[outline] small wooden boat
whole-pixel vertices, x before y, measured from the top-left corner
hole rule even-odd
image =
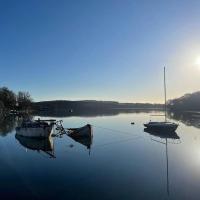
[[[41,120],[39,119],[34,121],[28,120],[23,120],[21,126],[17,127],[16,130],[16,135],[24,136],[24,137],[41,138],[47,138],[51,135],[53,128],[54,123],[55,125],[55,120]]]
[[[79,128],[69,128],[68,131],[68,135],[79,138],[82,137],[82,138],[87,137],[85,138],[90,137],[92,137],[92,126],[89,124],[88,124],[84,126]]]
[[[74,140],[79,143],[85,146],[86,146],[89,150],[92,144],[93,135],[92,130],[92,126],[89,124],[88,124],[84,126],[79,128],[70,128],[68,129],[68,133],[67,135]]]

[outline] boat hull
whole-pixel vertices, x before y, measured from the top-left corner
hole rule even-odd
[[[90,149],[92,144],[93,136],[92,126],[89,124],[86,125],[86,126],[79,128],[74,128],[68,129],[68,136],[77,142],[85,146],[89,149]]]
[[[52,133],[52,126],[49,126],[45,127],[40,127],[32,128],[26,127],[28,128],[24,127],[17,127],[16,130],[16,135],[27,137],[36,138],[48,138]]]
[[[93,136],[92,132],[92,128],[90,124],[87,124],[86,126],[79,128],[74,128],[68,129],[68,135],[69,135],[75,138],[77,137],[78,138],[84,138],[91,137]]]
[[[145,127],[152,130],[159,131],[168,132],[172,132],[176,131],[176,130],[178,126],[178,124],[169,124],[165,123],[167,124],[163,123],[148,123],[143,125],[145,126]]]

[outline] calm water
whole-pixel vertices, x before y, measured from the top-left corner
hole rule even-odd
[[[46,146],[53,147],[53,151],[48,151],[49,155],[43,151],[30,150],[32,144],[28,141],[20,141],[15,138],[15,129],[16,123],[11,119],[6,120],[0,124],[1,137],[0,138],[0,178],[1,182],[0,195],[6,199],[22,198],[35,199],[113,199],[200,199],[200,134],[198,113],[194,115],[172,115],[174,119],[179,121],[180,126],[177,130],[178,139],[167,139],[154,136],[144,131],[143,123],[150,119],[154,120],[162,118],[156,116],[150,117],[150,113],[129,113],[112,116],[84,117],[70,117],[62,118],[64,127],[79,127],[89,123],[93,125],[93,142],[90,150],[85,146],[73,140],[66,135],[61,138],[52,138]],[[39,147],[44,148],[38,142]],[[134,121],[135,125],[129,124]],[[52,153],[56,158],[51,157]]]

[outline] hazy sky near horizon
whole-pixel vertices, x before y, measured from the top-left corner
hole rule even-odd
[[[167,70],[167,98],[173,98],[199,90],[200,80],[200,0],[195,0],[158,0],[58,0],[0,0],[0,86],[6,86],[15,91],[22,90],[29,91],[36,102],[42,100],[65,99],[75,100],[80,99],[115,100],[122,102],[163,102],[163,65]]]

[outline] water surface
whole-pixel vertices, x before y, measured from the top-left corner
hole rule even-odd
[[[29,141],[21,141],[16,139],[14,127],[17,125],[17,121],[10,118],[0,123],[0,132],[2,137],[0,137],[0,178],[1,182],[0,195],[6,199],[22,198],[35,199],[127,199],[199,199],[200,193],[200,130],[198,126],[199,119],[198,115],[190,115],[186,117],[178,114],[171,116],[172,120],[178,121],[179,125],[176,139],[164,138],[152,135],[144,131],[143,123],[149,121],[149,119],[160,120],[159,116],[149,116],[153,113],[132,113],[120,114],[112,116],[74,117],[62,117],[64,127],[81,127],[88,123],[93,125],[93,141],[90,149],[80,143],[65,135],[61,138],[51,138],[48,145],[54,149],[46,154],[42,149],[38,151],[30,149],[31,145]],[[131,122],[136,122],[132,126]]]

